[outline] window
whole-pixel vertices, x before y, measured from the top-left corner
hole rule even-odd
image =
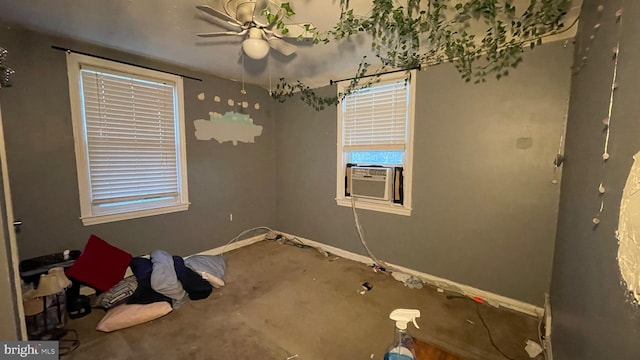
[[[183,90],[182,79],[177,76],[68,52],[67,62],[79,188],[81,216],[84,225],[88,225],[187,210],[189,205],[188,198],[184,131]]]
[[[381,78],[379,82],[370,87],[361,89],[345,97],[338,108],[337,170],[336,193],[337,205],[352,206],[352,195],[355,200],[355,207],[404,215],[411,215],[411,200],[413,133],[415,92],[415,71],[411,71],[409,80],[404,73]],[[392,198],[385,200],[374,196],[364,197],[352,193],[351,182],[352,166],[391,168],[389,181],[380,185],[390,187]],[[344,88],[338,83],[338,93],[343,92]],[[373,189],[368,184],[366,188]]]

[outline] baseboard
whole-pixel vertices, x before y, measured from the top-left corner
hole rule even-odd
[[[509,309],[540,318],[544,313],[544,308],[510,298],[449,280],[394,264],[387,263],[396,270],[419,278],[428,284],[445,290],[463,294],[469,297],[479,297],[492,306],[509,308]],[[372,260],[368,257],[322,243],[284,232],[276,231],[286,237],[299,239],[304,243],[311,246],[320,248],[330,253],[347,259],[366,264],[372,264]],[[259,242],[265,239],[265,234],[262,234],[199,253],[201,255],[217,255],[246,246]]]
[[[265,239],[265,234],[262,234],[241,240],[228,244],[198,253],[195,255],[218,255],[246,246],[259,242]]]
[[[424,282],[428,284],[445,290],[463,294],[469,297],[479,297],[489,304],[498,307],[500,306],[526,314],[537,317],[543,316],[544,308],[527,303],[466,285],[411,269],[398,265],[388,263],[388,265],[398,271],[418,277]],[[328,252],[341,257],[370,265],[372,261],[369,257],[354,253],[335,247],[288,233],[278,232],[286,237],[292,238],[294,237],[306,244],[314,247],[318,247]]]

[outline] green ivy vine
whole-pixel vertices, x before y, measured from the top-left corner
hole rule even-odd
[[[372,65],[364,56],[356,73],[343,93],[329,97],[318,96],[313,89],[299,81],[289,84],[283,77],[270,95],[281,103],[298,94],[305,103],[317,110],[321,110],[328,106],[337,105],[340,100],[357,89],[370,86],[378,80],[380,74],[391,69],[402,71],[425,65],[432,65],[448,61],[453,63],[465,82],[484,83],[489,75],[499,79],[505,76],[522,61],[524,47],[533,48],[541,43],[544,36],[560,32],[564,25],[562,21],[570,5],[570,0],[530,0],[528,7],[523,12],[516,9],[511,0],[407,0],[405,5],[399,5],[393,0],[372,0],[372,8],[368,16],[356,15],[350,7],[349,0],[340,0],[341,14],[338,22],[330,31],[322,32],[308,26],[306,30],[313,34],[313,44],[323,44],[347,38],[360,33],[370,34],[372,41],[371,46],[380,64],[373,73],[368,72]],[[481,38],[474,34],[473,27],[482,26],[486,30]],[[295,14],[287,2],[282,6],[290,14]]]

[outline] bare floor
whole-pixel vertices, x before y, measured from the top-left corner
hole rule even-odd
[[[393,339],[393,323],[387,316],[394,308],[415,308],[421,310],[420,329],[410,329],[411,335],[468,360],[506,359],[491,344],[489,337],[478,316],[475,303],[465,299],[447,299],[447,293],[441,293],[430,287],[411,289],[384,273],[375,273],[366,265],[335,257],[326,258],[314,249],[306,249],[264,241],[227,253],[227,286],[217,290],[207,299],[189,302],[166,316],[155,321],[111,333],[102,333],[94,329],[105,312],[97,309],[84,318],[69,321],[67,328],[77,330],[81,346],[64,359],[284,359],[297,354],[296,360],[329,359],[382,359],[384,351]],[[512,359],[530,359],[524,349],[526,340],[537,340],[537,319],[505,309],[481,305],[480,310],[497,345]],[[365,281],[373,288],[362,295],[358,292]]]

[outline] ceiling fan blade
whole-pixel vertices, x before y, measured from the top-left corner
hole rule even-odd
[[[255,0],[253,15],[253,20],[257,25],[261,27],[265,27],[269,26],[269,22],[267,17],[262,13],[269,8],[270,2],[269,0]]]
[[[286,56],[290,56],[295,53],[297,49],[294,45],[290,44],[283,40],[276,37],[272,37],[274,38],[268,39],[268,40],[270,47]]]
[[[247,33],[247,32],[246,28],[245,30],[238,32],[227,31],[225,32],[216,32],[204,33],[200,33],[196,34],[197,36],[206,38],[210,37],[214,37],[230,35],[243,35]]]
[[[255,0],[254,10],[253,15],[254,17],[262,14],[262,12],[268,8],[270,3],[269,0]]]
[[[229,16],[225,13],[218,10],[208,5],[197,5],[196,8],[201,11],[207,14],[222,20],[234,26],[241,27],[242,25],[235,19]]]

